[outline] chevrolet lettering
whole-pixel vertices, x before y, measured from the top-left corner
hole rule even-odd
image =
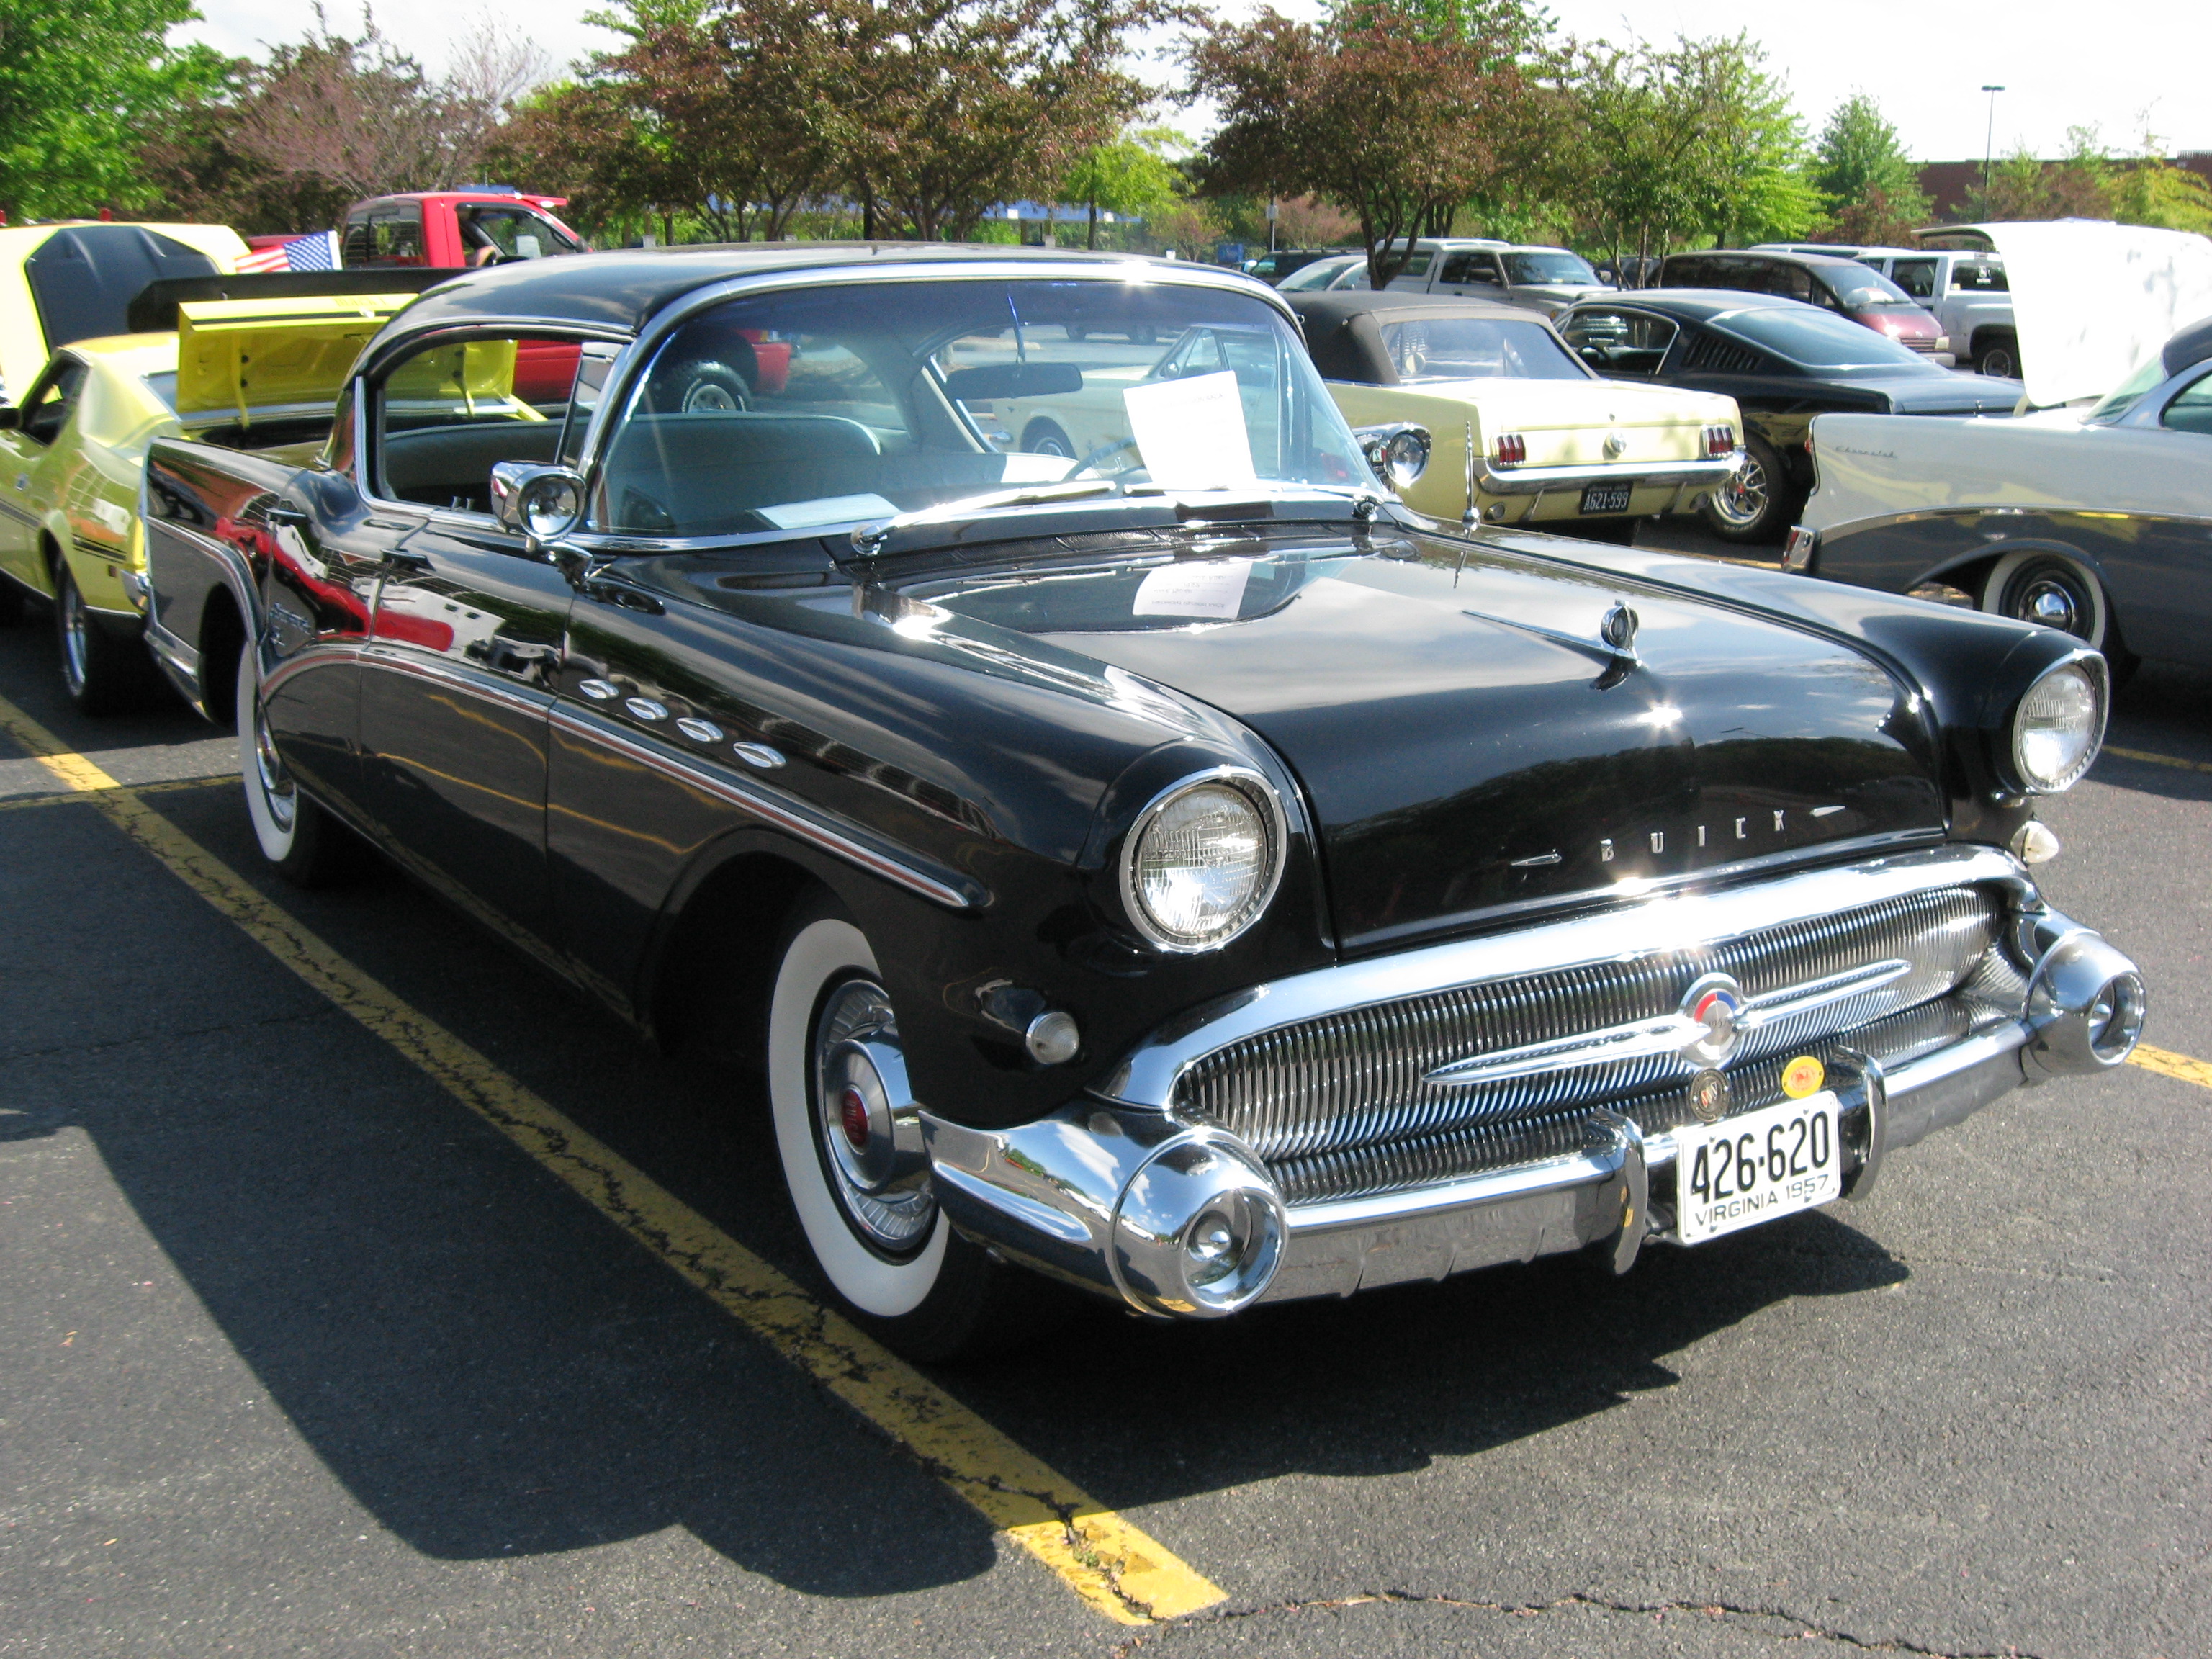
[[[253,836],[285,877],[332,881],[366,842],[657,1044],[697,1047],[769,1127],[800,1237],[842,1308],[908,1354],[943,1358],[1017,1341],[1079,1293],[1160,1319],[1198,1319],[1575,1250],[1625,1273],[1647,1245],[1691,1245],[1873,1188],[1884,1162],[2019,1087],[2121,1064],[2142,1025],[2143,983],[2119,951],[2045,902],[2022,855],[2054,846],[2033,812],[2094,759],[2110,693],[2103,659],[2065,632],[1762,570],[1416,514],[1392,494],[1423,443],[1354,435],[1272,291],[1206,266],[1052,251],[836,244],[635,251],[501,265],[440,283],[378,328],[318,433],[270,417],[207,441],[159,437],[145,467],[146,635],[164,670],[211,721],[236,726]]]

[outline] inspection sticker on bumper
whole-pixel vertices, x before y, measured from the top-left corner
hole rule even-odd
[[[1682,1243],[1696,1243],[1839,1198],[1842,1157],[1838,1132],[1838,1104],[1833,1091],[1823,1091],[1800,1100],[1790,1100],[1711,1125],[1692,1124],[1676,1129],[1677,1235]]]

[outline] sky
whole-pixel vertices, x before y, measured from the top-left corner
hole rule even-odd
[[[1656,0],[1630,8],[1619,0],[1548,0],[1563,28],[1588,40],[1749,33],[1787,79],[1813,131],[1834,106],[1859,90],[1875,96],[1917,160],[1979,159],[1992,100],[1978,88],[1996,83],[1994,149],[2001,156],[2022,143],[2046,157],[2063,154],[2069,125],[2095,125],[2114,153],[2132,153],[2146,130],[2159,136],[2167,153],[2212,149],[2212,96],[2207,96],[2206,65],[2212,63],[2212,6],[2203,0],[2108,0],[2088,11],[2059,0],[2010,0],[2002,7],[1965,6],[1948,12],[1919,0],[1850,0],[1850,3],[1779,3],[1771,0]],[[386,36],[436,68],[453,40],[488,16],[532,38],[559,65],[611,40],[580,21],[599,0],[379,0],[374,11]],[[198,0],[206,20],[183,31],[236,55],[258,54],[261,44],[297,37],[307,13],[299,0]],[[356,16],[349,0],[331,0],[332,25],[343,33]],[[1278,0],[1291,15],[1315,15],[1318,0]]]

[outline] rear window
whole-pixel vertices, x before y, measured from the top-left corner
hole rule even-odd
[[[1510,282],[1518,284],[1534,285],[1540,284],[1600,286],[1599,278],[1589,264],[1577,255],[1563,252],[1509,253],[1502,257]]]
[[[1914,352],[1867,327],[1841,317],[1809,307],[1784,307],[1729,313],[1711,320],[1711,327],[1777,353],[1800,366],[1825,369],[1893,369],[1905,368],[1943,374]]]
[[[1973,293],[2000,293],[2009,292],[2004,267],[1992,262],[1976,261],[1969,263],[1962,262],[1954,265],[1952,281],[1956,291]]]
[[[1475,317],[1416,319],[1382,325],[1382,338],[1401,381],[1413,382],[1492,378],[1580,380],[1590,378],[1587,370],[1543,325]]]
[[[27,258],[23,265],[50,351],[76,341],[130,332],[127,311],[131,300],[153,281],[219,275],[213,259],[185,244],[135,226],[92,224],[58,230]]]

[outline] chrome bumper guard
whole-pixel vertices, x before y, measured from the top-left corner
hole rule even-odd
[[[1272,1014],[1316,1006],[1334,986],[1354,1006],[1372,993],[1378,964],[1366,963],[1262,988],[1176,1020],[1101,1085],[1119,1097],[1086,1097],[1033,1123],[1003,1130],[971,1129],[923,1115],[937,1197],[957,1229],[1006,1256],[1158,1317],[1215,1317],[1261,1302],[1335,1295],[1595,1247],[1616,1272],[1626,1272],[1646,1242],[1672,1238],[1674,1133],[1644,1132],[1624,1107],[1591,1109],[1587,1150],[1433,1184],[1334,1200],[1286,1205],[1262,1159],[1233,1133],[1168,1107],[1175,1073]],[[1960,1121],[2024,1083],[2105,1071],[2124,1062],[2142,1029],[2145,994],[2135,965],[2096,934],[2045,907],[2020,864],[1993,849],[1945,848],[1790,880],[1794,887],[1834,879],[1845,892],[1907,881],[2001,884],[2013,906],[2003,950],[2027,985],[2018,1007],[1947,1046],[1889,1067],[1844,1048],[1828,1070],[1838,1099],[1847,1163],[1844,1197],[1864,1198],[1888,1156]],[[1462,969],[1498,947],[1496,939],[1419,952],[1425,969]],[[1574,922],[1508,935],[1521,968],[1546,934],[1572,941]],[[1723,908],[1779,891],[1778,883],[1719,896]],[[1429,981],[1442,987],[1465,978],[1447,971]]]

